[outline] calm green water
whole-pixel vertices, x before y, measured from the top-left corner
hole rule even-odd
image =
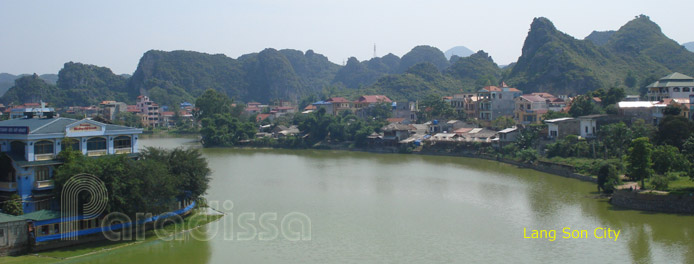
[[[233,201],[233,207],[218,225],[209,229],[225,229],[234,239],[226,239],[223,231],[195,232],[210,241],[197,240],[189,234],[177,241],[155,241],[78,259],[73,262],[110,263],[455,263],[478,262],[509,263],[561,262],[568,263],[671,263],[694,262],[694,216],[647,213],[616,208],[604,201],[596,198],[595,185],[488,161],[462,158],[372,154],[336,151],[205,149],[204,153],[214,171],[212,183],[207,198],[211,201]],[[294,211],[311,218],[311,240],[293,241],[282,235],[269,241],[257,239],[239,241],[237,235],[245,235],[237,220],[242,213],[255,213],[255,220],[248,222],[259,231],[263,230],[257,219],[264,213],[276,213],[279,220]],[[193,139],[173,138],[141,139],[140,145],[169,147],[182,146],[197,146]],[[556,240],[524,238],[523,229],[557,230]],[[621,230],[618,239],[596,239],[592,232],[598,227]],[[588,231],[588,238],[562,239],[563,227]]]

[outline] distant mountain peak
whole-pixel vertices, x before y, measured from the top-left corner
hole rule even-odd
[[[444,52],[444,54],[448,60],[451,60],[452,56],[466,57],[472,55],[474,52],[468,48],[464,46],[456,46]]]
[[[691,52],[694,52],[694,42],[689,42],[682,44],[685,48]]]

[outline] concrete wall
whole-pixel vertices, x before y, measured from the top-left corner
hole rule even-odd
[[[27,228],[26,221],[19,221],[0,223],[0,232],[2,232],[2,236],[0,236],[0,256],[11,255],[16,255],[24,253],[27,251],[28,239]]]
[[[612,196],[610,203],[614,205],[631,209],[670,213],[675,213],[694,214],[694,196],[686,195],[663,195],[643,193],[626,190],[616,191]]]

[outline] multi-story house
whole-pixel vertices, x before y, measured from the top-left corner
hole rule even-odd
[[[465,114],[465,117],[478,117],[478,111],[477,113],[478,108],[477,104],[478,100],[477,94],[473,93],[463,93],[459,94],[454,94],[450,102],[452,106],[459,116],[463,113]]]
[[[27,117],[0,121],[0,194],[0,198],[8,199],[12,194],[18,194],[22,199],[24,213],[47,209],[55,209],[58,205],[52,191],[54,187],[53,180],[54,168],[62,162],[57,159],[57,155],[62,149],[69,148],[79,151],[84,155],[92,157],[117,154],[133,154],[137,152],[137,142],[141,129],[101,123],[88,119],[79,120],[48,115],[42,116],[34,116],[27,113]]]
[[[353,111],[353,102],[350,101],[342,97],[334,97],[324,101],[331,104],[332,104],[332,114],[334,115],[338,115],[343,112],[347,110]]]
[[[505,83],[502,83],[502,87],[491,86],[487,86],[477,91],[479,119],[489,121],[491,121],[501,116],[513,116],[515,105],[514,99],[522,95],[521,91],[515,88],[508,87]]]
[[[156,127],[160,125],[161,115],[160,110],[158,105],[152,101],[146,96],[141,95],[137,97],[136,106],[139,112],[141,117],[141,121],[144,126]]]
[[[102,101],[99,105],[99,111],[98,109],[99,115],[101,115],[104,119],[109,120],[114,120],[117,114],[123,112],[127,112],[127,104],[123,103],[124,102],[110,101]]]
[[[531,95],[523,95],[518,97],[514,99],[515,103],[514,118],[517,124],[521,124],[525,125],[530,124],[540,124],[542,120],[542,116],[548,112],[548,107],[550,99],[544,98],[537,95]]]
[[[417,119],[418,106],[417,102],[393,102],[393,118],[398,119],[402,119],[402,121],[398,121],[409,124],[411,123],[415,123]]]
[[[648,89],[647,96],[650,101],[660,101],[667,98],[683,98],[685,99],[690,97],[690,95],[694,95],[694,78],[677,72],[676,72],[662,78],[646,87]]]

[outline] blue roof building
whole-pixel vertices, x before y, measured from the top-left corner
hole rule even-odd
[[[54,166],[62,163],[56,159],[58,153],[65,148],[71,148],[91,157],[118,154],[136,155],[138,149],[137,144],[138,136],[142,133],[142,129],[101,123],[87,119],[78,120],[69,118],[42,118],[40,116],[0,121],[0,200],[5,200],[13,194],[17,194],[22,198],[24,212],[29,213],[40,210],[57,209],[58,201],[53,196],[52,190],[54,186],[53,182]]]

